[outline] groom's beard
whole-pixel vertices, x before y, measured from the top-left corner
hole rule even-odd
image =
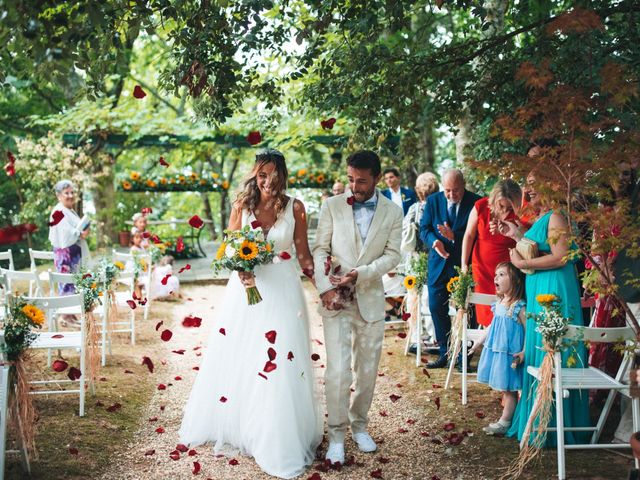
[[[364,202],[368,200],[374,195],[375,191],[375,185],[370,191],[366,192],[352,192],[357,202]]]

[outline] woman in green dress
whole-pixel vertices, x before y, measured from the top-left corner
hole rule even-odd
[[[570,318],[572,324],[583,325],[577,272],[573,261],[567,258],[570,252],[570,242],[568,238],[568,224],[566,218],[558,211],[551,210],[545,200],[535,188],[535,177],[530,173],[524,193],[529,197],[531,206],[540,213],[529,230],[522,236],[514,224],[504,225],[504,234],[511,236],[517,241],[524,237],[537,242],[539,253],[537,258],[526,260],[513,248],[510,254],[511,262],[518,268],[533,269],[534,273],[526,275],[526,286],[527,312],[534,315],[542,311],[542,306],[535,300],[538,294],[554,294],[560,299],[562,316]],[[546,353],[542,348],[542,335],[536,331],[536,322],[528,317],[526,324],[522,392],[507,436],[521,439],[535,401],[537,382],[527,371],[528,366],[540,367]],[[588,390],[572,390],[569,397],[564,400],[564,411],[565,427],[583,427],[589,425]],[[577,366],[587,366],[585,344],[581,343],[562,352],[563,367],[567,367],[569,358],[573,357],[569,364]],[[565,440],[567,444],[585,442],[585,433],[565,432]],[[548,432],[546,446],[556,446],[556,432]],[[555,426],[555,408],[554,415],[549,426]]]

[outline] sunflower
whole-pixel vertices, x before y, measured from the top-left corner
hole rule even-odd
[[[42,310],[31,304],[27,304],[22,308],[22,312],[26,315],[33,324],[40,326],[44,324],[45,320],[45,316]]]
[[[148,269],[147,263],[144,259],[140,259],[140,261],[139,262],[143,272],[147,272],[147,267]]]
[[[416,284],[416,277],[412,275],[407,275],[409,276],[406,276],[403,283],[406,289],[410,290],[414,288]]]
[[[130,190],[132,187],[131,183],[130,183],[127,181],[123,181],[122,183],[122,187],[126,190]]]
[[[295,183],[296,179],[294,177],[290,177],[292,178],[289,178],[289,184],[293,185]]]
[[[227,190],[229,187],[229,182],[225,180],[225,181],[222,182],[222,185],[221,185],[224,190]]]
[[[198,177],[199,176],[195,173],[191,173],[190,175],[190,179],[193,181],[195,181]]]
[[[270,243],[266,243],[265,245],[265,249],[267,252],[271,252],[272,251],[272,247]]]
[[[135,172],[131,172],[130,176],[131,180],[136,181],[138,181],[140,178],[140,173],[133,171]]]
[[[160,182],[162,185],[166,185],[167,184],[167,180],[166,178],[162,178],[161,177]]]
[[[220,246],[217,251],[216,256],[216,260],[219,260],[223,258],[225,254],[226,244],[225,242],[222,242]]]
[[[304,177],[302,176],[306,175],[307,171],[306,169],[299,169],[297,173],[298,177]]]
[[[447,284],[446,288],[449,293],[452,293],[454,289],[455,283],[459,280],[459,276],[455,276],[451,278]]]
[[[316,177],[316,181],[319,183],[323,183],[325,180],[325,179],[324,175],[320,174]]]
[[[95,282],[93,282],[90,287],[92,289],[96,289],[97,287],[97,283]]]
[[[550,304],[557,300],[557,297],[553,294],[540,294],[536,296],[536,300],[542,305],[546,304]]]
[[[211,176],[213,179],[217,179],[219,178],[219,174],[214,172],[213,173],[212,171]]]
[[[241,259],[246,260],[251,260],[255,258],[259,254],[257,243],[246,240],[242,242],[242,243],[238,251],[238,255]]]
[[[118,261],[117,261],[113,264],[120,270],[124,270],[125,266],[122,262]]]
[[[155,188],[157,185],[155,181],[151,180],[147,180],[146,183],[147,186],[151,188]]]

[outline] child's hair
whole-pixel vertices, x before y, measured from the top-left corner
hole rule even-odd
[[[505,295],[498,295],[498,297],[502,299],[506,296],[514,301],[519,300],[524,298],[525,290],[524,274],[510,262],[501,262],[496,267],[496,273],[501,268],[505,268],[511,284],[511,290]]]
[[[170,255],[165,255],[160,259],[159,264],[160,266],[173,265],[174,259],[174,257]]]
[[[135,238],[139,236],[142,241],[143,236],[141,232],[139,231],[135,231],[131,233],[130,240],[130,246],[134,246],[135,244]]]

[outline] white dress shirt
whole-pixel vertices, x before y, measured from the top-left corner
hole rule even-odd
[[[391,199],[392,201],[402,209],[403,209],[403,201],[402,194],[400,186],[396,192],[392,189],[390,189]]]
[[[375,213],[375,209],[359,208],[361,209],[354,209],[354,219],[360,233],[363,245],[365,243],[371,222]],[[377,192],[374,192],[373,196],[366,201],[368,202],[372,201],[377,205]]]

